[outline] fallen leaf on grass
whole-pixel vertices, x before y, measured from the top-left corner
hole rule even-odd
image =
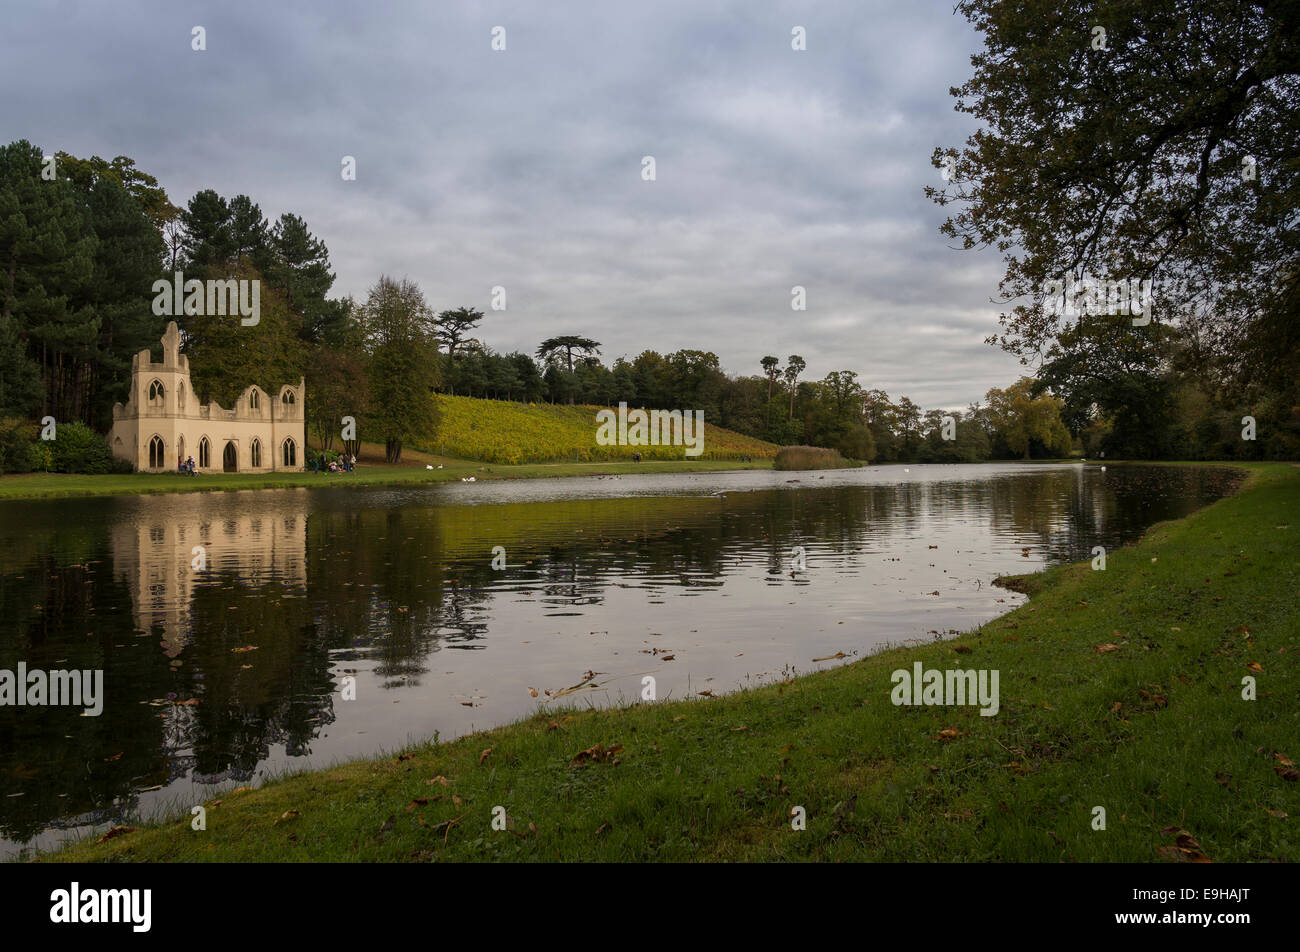
[[[813,662],[817,662],[842,659],[848,657],[843,651],[837,651],[835,654],[828,656],[812,659]]]
[[[413,798],[409,804],[406,812],[411,812],[418,807],[426,806],[430,801],[428,797]]]
[[[940,739],[947,740],[955,739],[964,735],[954,727],[947,727],[940,730],[936,736]]]
[[[528,689],[531,696],[535,698],[538,697],[538,692],[535,688],[529,687]]]
[[[623,750],[623,745],[617,743],[606,750],[600,743],[576,754],[570,762],[569,766],[573,767],[588,761],[595,762],[610,762],[614,764],[618,763],[617,759],[611,761],[612,756]]]
[[[492,752],[493,748],[485,748],[481,753],[479,759],[479,766],[483,763]]]
[[[416,756],[412,753],[405,753],[397,755],[396,760],[399,762],[412,759]]]
[[[699,696],[714,697],[714,695],[711,689],[706,689],[702,691],[697,692]]]
[[[290,820],[299,816],[299,811],[295,810],[288,810],[283,813],[280,818],[273,822],[273,827],[278,825],[284,821]]]
[[[960,654],[967,654],[972,653],[973,649],[968,645],[963,644],[953,645],[953,651]]]
[[[1285,781],[1292,782],[1300,781],[1300,771],[1292,768],[1285,768],[1281,766],[1274,767],[1275,773]]]
[[[247,646],[232,648],[232,653],[245,653],[258,650],[258,646],[252,645]]]
[[[1263,669],[1259,663],[1255,662],[1247,662],[1246,667],[1250,670],[1255,672],[1262,673]]]
[[[137,831],[137,827],[123,825],[113,827],[104,834],[97,842],[103,843],[110,839]]]
[[[1288,813],[1278,810],[1271,809],[1267,807],[1263,807],[1266,813],[1277,819],[1284,819],[1288,818]]]
[[[449,782],[445,776],[439,775],[425,781],[426,785],[440,784],[444,786],[448,786]]]
[[[1273,756],[1278,762],[1284,766],[1294,766],[1293,761],[1281,753],[1274,751]]]
[[[1105,653],[1118,650],[1120,646],[1113,643],[1106,643],[1094,646],[1094,650],[1098,653]]]
[[[1197,863],[1208,863],[1213,861],[1203,851],[1201,845],[1190,833],[1183,829],[1175,827],[1169,827],[1159,831],[1163,834],[1174,834],[1176,838],[1176,845],[1157,848],[1157,853],[1165,857],[1181,861]]]
[[[119,759],[123,756],[123,752],[118,752],[117,754],[104,758],[104,762],[111,762],[115,761]]]

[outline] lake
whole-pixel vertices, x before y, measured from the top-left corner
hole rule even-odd
[[[7,858],[134,815],[180,810],[271,775],[377,754],[435,735],[447,739],[565,704],[641,703],[643,678],[653,676],[658,700],[721,693],[849,661],[886,646],[948,637],[986,622],[1024,600],[991,582],[1131,542],[1156,521],[1177,518],[1231,491],[1240,475],[1222,468],[1048,464],[887,466],[803,473],[757,471],[450,483],[417,488],[328,488],[0,503],[0,669],[102,669],[103,711],[86,717],[80,707],[0,707],[0,854]]]

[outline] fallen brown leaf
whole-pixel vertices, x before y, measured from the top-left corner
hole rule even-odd
[[[98,841],[100,843],[106,842],[107,840],[131,833],[136,832],[138,828],[124,825],[111,827]]]
[[[588,761],[595,762],[604,762],[623,750],[623,745],[617,744],[605,749],[600,743],[576,754],[570,762],[569,766],[573,767]],[[613,763],[618,763],[615,759]]]

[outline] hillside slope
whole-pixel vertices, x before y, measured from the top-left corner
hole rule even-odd
[[[683,446],[598,445],[596,415],[602,407],[520,403],[441,395],[437,397],[442,417],[436,438],[429,441],[413,441],[417,448],[431,453],[504,464],[555,461],[592,461],[630,459],[637,451],[646,459],[686,459]],[[738,460],[748,457],[755,459],[773,458],[778,446],[709,424],[705,419],[703,451],[696,459]]]

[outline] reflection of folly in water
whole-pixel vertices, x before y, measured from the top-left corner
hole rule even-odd
[[[254,587],[278,580],[291,587],[306,587],[306,539],[308,504],[306,491],[252,492],[209,492],[133,498],[122,502],[121,518],[115,520],[110,534],[115,572],[130,588],[137,630],[161,629],[165,654],[174,659],[190,641],[190,610],[196,586],[220,573],[237,575],[243,584]]]

